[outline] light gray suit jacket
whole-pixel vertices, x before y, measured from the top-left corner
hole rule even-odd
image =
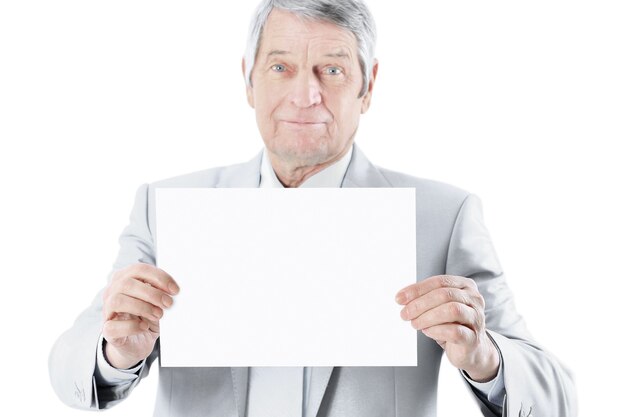
[[[506,395],[502,414],[508,416],[567,417],[576,415],[576,400],[572,376],[556,360],[533,341],[514,305],[513,299],[482,220],[480,200],[463,190],[437,182],[416,178],[373,166],[356,145],[342,187],[413,187],[416,191],[417,281],[439,274],[450,274],[474,278],[486,303],[487,328],[503,359]],[[434,342],[417,331],[419,367],[312,367],[309,404],[305,417],[375,417],[384,416],[407,417],[436,416],[438,373],[443,350]],[[119,387],[97,386],[94,374],[97,345],[102,326],[102,296],[98,294],[91,305],[78,318],[72,327],[59,338],[51,351],[49,365],[52,384],[59,397],[70,406],[88,409],[109,408],[125,398],[139,381],[147,375],[151,364],[160,355],[158,342],[137,379],[131,384]],[[248,382],[248,368],[159,368],[160,375],[154,416],[177,416],[245,417]],[[259,187],[262,152],[247,163],[197,172],[141,186],[138,190],[129,223],[120,237],[120,250],[112,272],[136,262],[155,264],[155,218],[154,189],[161,187]],[[500,411],[475,396],[485,416],[496,416]]]

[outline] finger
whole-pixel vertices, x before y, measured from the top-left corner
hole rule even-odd
[[[461,303],[451,302],[434,308],[415,318],[410,322],[415,329],[420,330],[438,325],[455,323],[464,325],[473,329],[477,328],[477,312],[473,308]]]
[[[475,288],[476,284],[473,280],[463,277],[451,275],[438,275],[427,278],[422,281],[409,285],[398,292],[396,296],[396,300],[398,304],[405,304],[438,288],[456,288],[460,289],[467,288]]]
[[[147,320],[158,321],[163,315],[163,311],[162,309],[144,301],[119,293],[114,294],[106,300],[104,307],[106,314],[106,320],[111,320],[116,314],[125,313],[146,318]]]
[[[156,335],[160,334],[160,326],[159,321],[155,321],[144,319],[142,319],[143,321],[148,323],[148,330],[150,330],[152,332],[158,334]]]
[[[481,306],[482,297],[470,290],[446,287],[447,288],[438,288],[407,303],[400,313],[401,318],[408,321],[418,317],[427,311],[444,304],[452,302],[462,303],[470,306],[476,308]]]
[[[112,293],[118,292],[149,303],[157,307],[164,308],[170,307],[173,303],[173,298],[168,294],[159,289],[154,287],[150,284],[138,280],[133,278],[127,278],[118,280],[112,284],[113,289]]]
[[[131,277],[151,285],[159,289],[172,295],[177,294],[180,290],[179,286],[171,276],[161,269],[149,264],[143,263],[136,263],[119,271],[116,274],[115,278],[120,279],[127,277]]]
[[[149,323],[139,319],[131,319],[129,320],[109,320],[104,323],[102,332],[105,339],[110,342],[114,339],[116,339],[134,335],[144,332],[149,328]]]
[[[445,343],[460,344],[472,344],[476,339],[476,333],[471,329],[465,326],[458,324],[443,324],[423,329],[422,332],[428,337],[437,341],[440,345]]]

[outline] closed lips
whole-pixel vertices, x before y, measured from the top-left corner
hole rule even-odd
[[[321,124],[326,122],[318,121],[300,120],[283,120],[283,122],[298,124]]]

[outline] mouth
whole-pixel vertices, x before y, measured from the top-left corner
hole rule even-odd
[[[324,122],[319,121],[303,120],[281,120],[283,123],[294,126],[309,127],[313,127],[323,125],[326,123]]]

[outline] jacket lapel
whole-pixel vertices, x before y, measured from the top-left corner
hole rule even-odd
[[[219,178],[216,183],[215,188],[258,188],[260,184],[260,173],[263,151],[260,151],[254,158],[247,162],[241,164],[233,165],[226,167],[221,170]]]
[[[307,408],[304,417],[316,417],[329,381],[333,371],[334,367],[331,366],[327,367],[314,367],[310,368],[311,376],[309,390],[309,396]]]
[[[249,367],[231,367],[231,373],[233,384],[233,390],[235,397],[235,402],[237,410],[238,417],[246,417],[246,408],[248,389],[248,383]]]
[[[352,157],[342,184],[342,188],[354,188],[361,187],[368,188],[393,187],[382,174],[367,158],[356,144],[354,144]]]
[[[342,188],[373,187],[391,187],[391,185],[382,174],[365,156],[355,143],[353,153],[342,184]],[[263,151],[247,163],[226,167],[215,187],[221,188],[225,187],[238,188],[258,188],[260,184],[260,170]],[[312,367],[310,384],[308,405],[305,411],[305,417],[316,417],[334,368],[330,367]],[[248,383],[249,367],[232,367],[231,371],[238,416],[245,417],[248,389]]]

